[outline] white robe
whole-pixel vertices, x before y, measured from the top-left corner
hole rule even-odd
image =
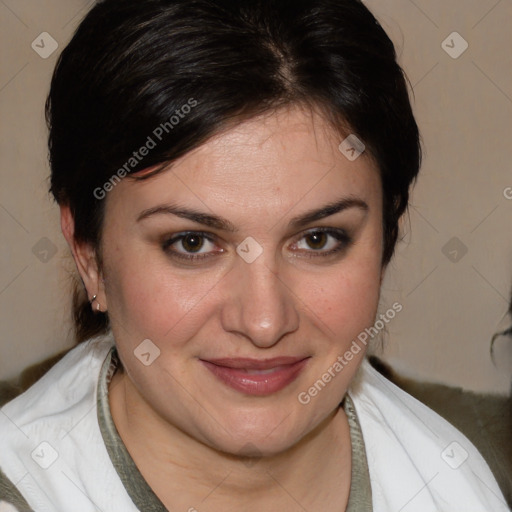
[[[40,380],[26,392],[0,409],[0,468],[16,486],[35,512],[91,512],[104,511],[137,512],[136,508],[127,493],[107,453],[98,424],[96,396],[100,369],[113,343],[111,335],[84,342],[71,351]],[[348,392],[355,406],[365,443],[372,490],[373,512],[505,512],[509,509],[492,473],[480,454],[467,438],[437,414],[384,378],[365,359]]]
[[[392,383],[379,373],[365,359],[349,390],[359,420],[366,450],[371,483],[374,512],[498,512],[510,510],[489,467],[475,446],[457,429],[431,409]]]

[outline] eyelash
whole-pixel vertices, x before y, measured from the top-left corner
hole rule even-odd
[[[296,244],[307,237],[316,234],[323,233],[331,236],[339,242],[335,248],[328,251],[309,249],[311,250],[298,250],[308,254],[304,256],[308,258],[323,257],[328,257],[341,252],[348,248],[351,244],[352,240],[345,230],[330,228],[314,228],[304,233],[293,243]],[[214,239],[209,233],[200,231],[186,231],[178,234],[166,240],[162,244],[162,248],[164,252],[172,257],[191,262],[194,262],[215,256],[211,253],[182,253],[169,249],[175,244],[179,242],[189,235],[194,235],[198,237],[203,238],[214,244]],[[224,251],[218,251],[217,254],[219,253]]]

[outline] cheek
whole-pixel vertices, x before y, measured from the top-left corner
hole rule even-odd
[[[379,252],[368,252],[363,255],[362,250],[360,254],[355,253],[336,268],[331,269],[313,281],[309,279],[304,279],[299,294],[306,298],[305,302],[317,318],[321,320],[320,326],[331,338],[335,338],[341,342],[346,342],[353,339],[363,330],[374,323],[379,301],[380,291],[381,262],[378,256]]]
[[[379,282],[379,277],[377,273],[365,273],[364,275],[350,274],[352,275],[333,276],[326,285],[313,291],[310,289],[308,297],[312,308],[330,330],[332,334],[345,333],[350,336],[354,336],[357,332],[373,323],[378,305],[380,287]]]
[[[120,324],[125,332],[124,337],[129,336],[134,341],[145,338],[162,340],[169,336],[176,337],[177,332],[181,333],[179,339],[193,334],[200,324],[199,318],[208,314],[209,300],[214,294],[216,282],[221,278],[215,273],[206,273],[200,276],[190,274],[185,276],[175,271],[164,258],[160,259],[146,253],[125,251],[123,255],[111,260],[114,264],[108,265],[106,260],[107,294],[113,324]]]

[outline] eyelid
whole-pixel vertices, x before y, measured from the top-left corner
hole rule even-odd
[[[196,235],[206,239],[215,245],[215,240],[211,233],[193,230],[189,230],[185,231],[179,232],[170,236],[164,237],[161,246],[164,251],[172,256],[181,260],[190,261],[205,259],[225,251],[220,251],[201,253],[193,253],[181,252],[171,249],[171,246],[182,240],[188,235]]]
[[[338,228],[327,226],[317,226],[319,227],[308,228],[301,232],[295,236],[295,240],[299,240],[308,234],[319,233],[337,234],[341,236],[349,236],[346,230],[342,228]]]
[[[340,252],[347,248],[352,242],[352,238],[345,229],[329,227],[314,227],[303,231],[294,237],[294,240],[291,245],[294,245],[309,234],[320,233],[325,233],[335,238],[338,242],[338,246],[327,251],[320,249],[316,250],[312,249],[300,249],[295,251],[303,255],[307,253],[308,257],[319,257],[332,255]],[[198,260],[207,259],[224,252],[224,250],[201,253],[191,253],[174,251],[170,249],[171,246],[183,239],[188,235],[196,235],[204,238],[215,245],[217,236],[209,232],[192,230],[186,230],[172,235],[163,239],[161,245],[164,252],[171,254],[172,257],[191,262]]]
[[[188,235],[197,235],[203,237],[211,242],[214,242],[214,235],[211,233],[202,231],[194,230],[187,230],[183,231],[164,236],[163,238],[162,245],[169,246],[173,243],[182,239]]]
[[[330,255],[341,251],[349,246],[352,242],[352,238],[345,229],[329,227],[318,227],[314,228],[310,228],[297,235],[292,245],[294,245],[308,235],[318,233],[325,233],[331,236],[337,240],[339,244],[336,248],[326,251],[321,249],[317,250],[311,249],[307,250],[298,250],[298,252],[310,254],[312,257]]]

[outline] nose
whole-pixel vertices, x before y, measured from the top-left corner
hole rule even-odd
[[[296,331],[299,325],[299,313],[297,307],[297,299],[283,277],[279,275],[278,270],[271,267],[268,260],[261,256],[250,264],[241,259],[236,263],[237,268],[232,271],[229,280],[227,298],[223,306],[221,317],[223,328],[228,332],[236,333],[248,339],[256,346],[260,348],[269,348],[275,345],[287,334]]]

